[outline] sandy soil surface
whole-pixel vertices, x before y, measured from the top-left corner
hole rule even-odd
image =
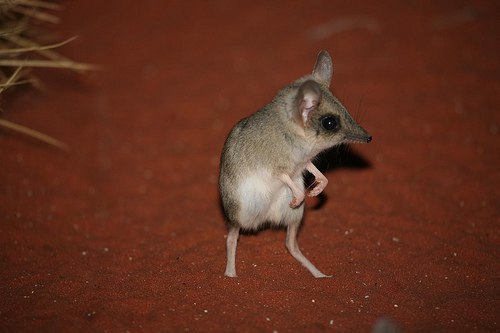
[[[366,1],[187,1],[183,2],[66,0],[61,23],[52,29],[62,38],[80,36],[61,51],[70,58],[102,65],[105,70],[81,75],[57,71],[37,71],[45,86],[41,92],[25,88],[2,98],[2,116],[61,139],[73,148],[69,154],[1,129],[0,133],[0,332],[179,332],[183,331],[294,332],[369,332],[377,318],[391,317],[407,332],[491,332],[500,330],[500,202],[499,138],[500,110],[499,5],[494,1],[442,1],[436,2]],[[332,89],[374,138],[373,143],[326,155],[320,164],[330,181],[322,202],[310,197],[299,239],[303,252],[323,271],[334,277],[316,280],[284,249],[285,230],[268,230],[240,237],[237,259],[238,279],[224,278],[226,230],[219,204],[217,185],[219,157],[226,135],[235,122],[269,102],[278,89],[311,70],[317,53],[323,48],[331,52],[335,65]]]

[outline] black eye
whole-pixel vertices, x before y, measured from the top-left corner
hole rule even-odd
[[[332,116],[324,116],[326,117],[322,118],[321,123],[324,129],[328,131],[332,131],[337,129],[339,125],[339,124],[336,118]]]

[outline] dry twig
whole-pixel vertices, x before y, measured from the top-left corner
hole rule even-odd
[[[33,31],[37,22],[57,23],[60,19],[50,11],[61,10],[61,5],[49,1],[39,0],[0,0],[0,94],[8,88],[35,81],[26,76],[30,72],[26,69],[35,68],[60,68],[81,71],[96,69],[94,65],[76,62],[62,56],[54,50],[74,40],[75,36],[62,42],[46,45],[42,45],[32,39]],[[64,150],[69,150],[67,145],[58,140],[39,132],[0,118],[0,127],[24,134]]]

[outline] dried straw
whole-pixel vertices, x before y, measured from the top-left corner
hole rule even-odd
[[[80,72],[95,69],[94,65],[79,63],[62,56],[54,50],[76,39],[71,38],[59,43],[43,45],[33,40],[36,30],[36,25],[43,22],[56,23],[60,20],[53,12],[61,9],[60,5],[49,1],[39,0],[0,0],[0,94],[7,89],[26,83],[30,83],[34,81],[30,75],[30,68],[59,68],[68,69]],[[0,118],[0,127],[26,135],[64,150],[69,150],[68,146],[60,141],[42,133]]]

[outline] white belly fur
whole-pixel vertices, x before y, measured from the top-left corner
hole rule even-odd
[[[277,225],[286,225],[293,222],[298,222],[302,219],[303,211],[303,205],[293,209],[289,206],[292,199],[292,192],[290,188],[279,179],[268,172],[262,171],[255,173],[240,182],[238,189],[238,199],[240,209],[238,219],[240,226],[245,229],[256,229],[264,223],[268,222]],[[304,189],[302,175],[298,175],[293,181],[301,188]]]

